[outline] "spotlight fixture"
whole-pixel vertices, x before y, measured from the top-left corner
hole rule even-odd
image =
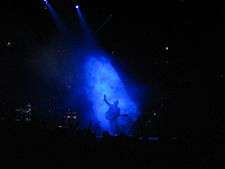
[[[45,4],[48,4],[48,0],[43,0]]]
[[[78,5],[75,6],[77,10],[79,7],[79,5]]]

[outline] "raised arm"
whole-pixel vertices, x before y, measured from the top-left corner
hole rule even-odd
[[[104,100],[106,104],[110,106],[111,104],[107,101],[106,96],[105,94],[104,96]]]

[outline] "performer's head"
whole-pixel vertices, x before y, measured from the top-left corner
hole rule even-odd
[[[113,105],[114,103],[114,106],[118,106],[119,104],[119,100],[115,100],[117,101],[114,101]]]

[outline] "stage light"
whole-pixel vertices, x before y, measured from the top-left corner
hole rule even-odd
[[[9,40],[6,45],[8,46],[6,47],[10,47],[12,44]]]
[[[48,0],[43,0],[45,4],[48,4]]]
[[[75,6],[77,10],[79,7],[79,5],[78,5]]]

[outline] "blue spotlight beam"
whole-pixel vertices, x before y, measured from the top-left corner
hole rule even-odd
[[[79,19],[82,30],[83,28],[85,41],[84,45],[87,53],[83,54],[86,55],[86,60],[84,68],[86,82],[85,86],[86,92],[86,96],[92,105],[88,114],[87,120],[92,116],[95,124],[96,121],[100,126],[103,131],[107,131],[114,135],[115,133],[113,130],[112,124],[106,117],[106,113],[109,109],[108,105],[104,102],[104,95],[106,95],[108,101],[112,103],[117,100],[119,100],[119,107],[122,114],[126,114],[129,116],[119,116],[116,120],[120,131],[119,132],[127,135],[132,133],[132,125],[136,120],[139,115],[137,104],[131,98],[128,93],[128,91],[121,78],[118,72],[116,71],[105,53],[98,49],[96,42],[82,12],[80,8],[75,6]],[[97,31],[100,31],[111,19],[112,15],[110,15]]]
[[[136,119],[139,113],[137,106],[132,100],[129,96],[125,87],[119,75],[113,67],[109,60],[104,57],[100,56],[89,56],[85,66],[86,72],[87,90],[87,94],[92,104],[92,109],[97,119],[100,123],[102,130],[106,130],[112,134],[112,131],[110,127],[109,121],[106,119],[105,114],[107,112],[108,108],[107,104],[104,101],[103,96],[106,95],[108,100],[112,103],[117,100],[119,100],[119,106],[122,114],[128,114],[128,117],[119,117],[117,121],[120,128],[123,133],[128,134],[130,133],[131,125]]]
[[[75,8],[77,9],[75,9],[78,15],[81,27],[84,32],[84,38],[86,47],[96,47],[95,44],[96,46],[96,42],[93,37],[92,32],[89,27],[87,22],[86,21],[84,16],[79,5],[77,6],[76,4]]]
[[[58,15],[52,6],[48,1],[49,0],[43,0],[47,7],[55,23],[57,27],[60,32],[65,33],[67,30],[65,26],[61,20],[60,19]]]

